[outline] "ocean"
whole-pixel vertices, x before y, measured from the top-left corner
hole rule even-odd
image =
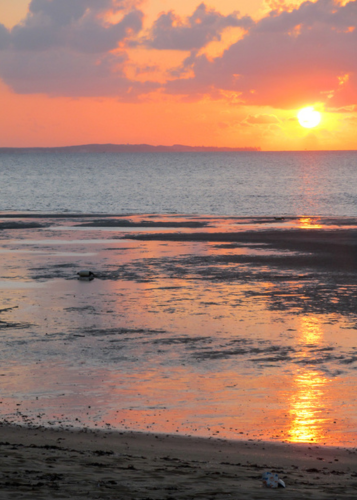
[[[285,215],[357,216],[357,152],[248,152],[226,153],[85,153],[21,152],[0,153],[0,211],[27,211],[123,214],[121,213],[167,213],[250,216]]]
[[[356,341],[357,319],[357,210],[356,153],[351,152],[86,154],[12,152],[0,154],[0,379],[1,385],[0,420],[16,424],[53,427],[104,428],[216,437],[357,446],[357,364]],[[80,269],[90,269],[96,276],[91,282],[77,279]]]

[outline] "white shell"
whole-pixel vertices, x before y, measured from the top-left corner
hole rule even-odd
[[[286,487],[285,482],[281,479],[278,480],[279,486],[280,486],[284,488]]]

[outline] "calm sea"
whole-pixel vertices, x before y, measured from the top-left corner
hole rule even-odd
[[[0,211],[28,211],[99,213],[171,213],[229,215],[308,215],[357,216],[357,152],[255,152],[221,153],[94,153],[11,152],[0,154]]]

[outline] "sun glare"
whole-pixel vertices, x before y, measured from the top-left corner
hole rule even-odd
[[[321,113],[317,111],[311,106],[310,107],[306,107],[300,110],[297,115],[298,120],[301,126],[305,127],[306,128],[313,128],[320,124],[321,118]]]

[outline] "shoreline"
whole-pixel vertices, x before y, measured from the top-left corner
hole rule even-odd
[[[142,216],[64,215],[53,216],[34,214],[28,216],[3,216],[4,283],[20,287],[3,289],[1,323],[4,329],[3,346],[3,369],[2,422],[0,426],[0,500],[17,499],[189,500],[268,499],[283,495],[293,500],[354,499],[357,495],[357,456],[354,403],[356,306],[355,259],[357,227],[355,218],[306,220],[297,227],[298,218],[207,217],[203,218],[176,215],[157,217]],[[272,490],[262,487],[261,474],[266,471],[275,471],[286,484],[286,489]],[[88,268],[96,271],[96,279],[88,284],[77,280],[77,271]],[[178,404],[171,388],[176,387],[184,403]],[[101,231],[104,226],[119,232],[113,236]],[[196,428],[212,437],[194,436]],[[239,433],[246,441],[226,439]],[[41,426],[55,420],[57,428]],[[300,439],[305,443],[288,443],[283,440]],[[170,221],[170,233],[160,232]],[[328,446],[323,444],[343,442],[348,445]],[[279,441],[259,440],[275,436]],[[58,363],[57,353],[64,353]]]
[[[354,332],[357,328],[357,303],[355,261],[357,226],[355,219],[293,220],[257,219],[201,218],[135,216],[45,220],[41,217],[16,221],[4,218],[0,225],[3,259],[1,316],[3,365],[2,415],[14,424],[25,425],[51,421],[105,428],[108,422],[115,428],[220,437],[304,441],[352,446],[356,444],[355,368],[357,360]],[[77,280],[80,269],[92,269],[96,278],[89,283]],[[180,388],[180,399],[175,397],[171,387]],[[103,232],[107,226],[113,233]]]
[[[210,498],[263,499],[272,498],[279,494],[288,495],[293,499],[350,499],[355,498],[357,486],[357,450],[305,444],[287,444],[251,441],[239,441],[135,432],[48,429],[1,425],[0,430],[0,486],[3,498],[31,498],[44,499],[61,498],[140,499],[173,499]],[[261,474],[266,471],[275,471],[286,484],[286,490],[270,490],[262,487]]]

